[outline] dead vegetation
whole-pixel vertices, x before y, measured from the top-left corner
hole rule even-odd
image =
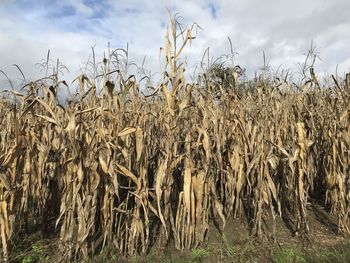
[[[115,51],[111,51],[101,64],[94,65],[93,76],[82,75],[78,77],[79,89],[75,99],[63,106],[57,102],[57,93],[66,84],[58,79],[59,70],[45,78],[25,85],[21,93],[12,92],[19,102],[15,104],[2,99],[0,106],[0,226],[2,256],[5,261],[9,260],[11,238],[16,231],[25,227],[30,219],[57,230],[63,260],[87,259],[105,247],[113,247],[123,255],[146,253],[156,238],[163,240],[165,245],[172,239],[177,249],[189,249],[201,245],[212,221],[224,231],[227,218],[247,217],[253,234],[259,237],[265,234],[274,238],[276,217],[280,217],[291,225],[296,235],[307,235],[309,231],[308,206],[311,201],[323,204],[327,211],[337,216],[339,233],[350,234],[350,150],[349,106],[350,102],[350,74],[343,78],[333,76],[333,85],[321,86],[311,66],[309,77],[301,87],[284,82],[273,82],[262,76],[255,80],[253,90],[239,95],[234,71],[232,88],[218,87],[214,81],[204,75],[198,85],[187,83],[184,74],[184,66],[179,58],[183,49],[192,39],[192,29],[179,27],[176,19],[172,17],[170,29],[166,33],[166,71],[162,82],[151,95],[144,95],[139,89],[139,83],[135,76],[126,77],[118,67],[123,63]],[[98,83],[104,84],[99,96]],[[219,90],[220,97],[214,94],[212,90]],[[264,222],[272,222],[267,229]],[[54,219],[55,227],[49,224]]]

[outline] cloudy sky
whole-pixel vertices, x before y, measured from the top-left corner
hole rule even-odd
[[[210,47],[211,55],[216,56],[231,51],[227,37],[231,38],[234,50],[239,53],[235,61],[252,73],[262,66],[262,52],[265,51],[270,66],[296,69],[296,63],[301,62],[312,40],[317,46],[322,60],[317,63],[318,72],[335,72],[337,66],[340,73],[350,71],[350,0],[264,0],[225,0],[179,0],[175,1],[157,0],[149,1],[141,0],[0,0],[0,69],[5,71],[12,78],[21,76],[12,65],[18,63],[29,80],[43,75],[34,65],[46,56],[47,50],[50,49],[52,58],[59,58],[71,71],[65,78],[70,79],[78,74],[80,69],[89,57],[93,45],[100,59],[110,42],[112,48],[124,48],[128,42],[131,59],[140,65],[146,55],[145,65],[154,72],[159,71],[159,48],[163,46],[165,29],[169,22],[167,8],[182,15],[183,24],[198,23],[201,27],[191,47],[185,51],[189,67],[200,61],[206,48]]]

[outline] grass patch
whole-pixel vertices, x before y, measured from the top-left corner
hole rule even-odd
[[[273,262],[276,263],[289,263],[287,262],[294,263],[305,263],[307,262],[303,253],[296,248],[284,248],[280,250],[273,256]]]
[[[51,253],[50,245],[47,244],[45,240],[41,240],[34,243],[24,252],[20,254],[18,254],[16,258],[12,259],[12,261],[17,262],[25,263],[40,262],[52,262],[50,257]]]

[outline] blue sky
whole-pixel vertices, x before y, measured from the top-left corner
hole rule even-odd
[[[0,69],[5,70],[13,78],[20,76],[12,64],[17,63],[29,79],[39,77],[41,73],[34,65],[46,56],[49,48],[53,57],[58,58],[69,68],[71,73],[65,76],[69,79],[77,75],[89,56],[92,45],[101,59],[110,42],[113,48],[125,48],[128,42],[131,59],[140,64],[146,55],[146,66],[154,72],[160,71],[158,57],[160,48],[164,42],[164,26],[169,25],[167,7],[173,12],[177,12],[183,17],[182,22],[189,25],[195,21],[202,27],[190,48],[186,49],[184,54],[190,68],[200,60],[206,48],[210,47],[211,55],[217,56],[230,51],[227,35],[231,38],[234,50],[239,53],[235,61],[252,73],[262,66],[262,51],[266,53],[270,66],[296,69],[296,63],[301,62],[312,39],[318,46],[322,60],[317,64],[319,72],[334,72],[337,66],[340,73],[350,71],[350,17],[347,12],[350,8],[350,0],[294,0],[266,1],[252,0],[239,1],[209,0],[148,1],[134,0],[125,1],[113,0],[40,0],[0,0]]]

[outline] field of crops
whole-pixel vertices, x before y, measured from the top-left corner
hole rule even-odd
[[[336,216],[339,234],[350,234],[350,76],[331,76],[328,82],[318,80],[313,67],[308,69],[308,78],[300,85],[260,76],[250,83],[249,90],[244,90],[245,84],[238,81],[236,72],[232,71],[231,82],[225,87],[207,75],[202,75],[197,83],[186,82],[180,54],[192,39],[190,28],[180,34],[175,20],[166,35],[165,59],[167,66],[162,83],[145,95],[140,88],[139,80],[133,76],[125,76],[119,69],[117,54],[111,51],[102,62],[95,65],[96,71],[92,74],[79,76],[74,83],[78,83],[79,91],[65,104],[58,103],[57,96],[66,83],[58,79],[58,70],[45,78],[29,83],[0,102],[0,213],[1,256],[5,261],[11,258],[12,237],[34,221],[44,226],[59,239],[60,252],[64,260],[85,259],[107,247],[113,247],[122,255],[145,254],[157,239],[166,245],[170,243],[180,250],[196,247],[203,243],[213,222],[225,233],[225,224],[229,219],[245,217],[254,236],[276,236],[275,219],[280,218],[292,225],[296,236],[308,235],[310,231],[308,206],[311,202],[321,204],[328,213]]]

